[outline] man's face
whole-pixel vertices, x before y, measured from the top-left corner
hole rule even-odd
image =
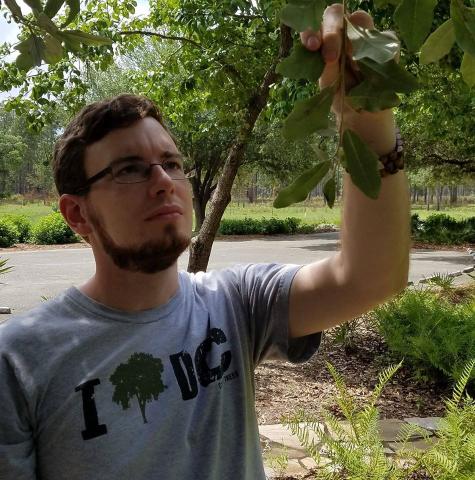
[[[192,224],[192,202],[191,189],[188,180],[172,180],[160,166],[153,166],[150,179],[143,183],[125,184],[117,184],[109,173],[92,185],[86,199],[87,212],[93,231],[89,236],[92,245],[98,242],[119,268],[153,274],[174,264],[178,257],[190,243]],[[144,160],[150,163],[160,163],[168,156],[179,153],[172,139],[159,122],[153,118],[149,117],[138,121],[131,126],[113,131],[97,142],[87,147],[85,157],[86,176],[89,178],[119,159],[130,157]]]

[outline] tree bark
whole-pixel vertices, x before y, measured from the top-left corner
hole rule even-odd
[[[275,69],[280,60],[288,56],[292,45],[291,29],[281,24],[280,31],[280,45],[278,54],[268,69],[256,93],[252,95],[248,103],[245,119],[229,151],[207,215],[197,236],[193,238],[190,247],[190,253],[188,267],[188,272],[206,271],[214,239],[219,227],[220,222],[225,210],[231,199],[231,189],[238,170],[243,160],[245,148],[248,143],[258,117],[266,105],[268,99],[270,86],[279,79]]]
[[[450,205],[453,206],[457,203],[458,199],[458,187],[454,185],[450,186]]]

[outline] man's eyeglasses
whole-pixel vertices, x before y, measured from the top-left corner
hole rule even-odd
[[[108,174],[111,174],[113,180],[119,184],[131,184],[145,182],[151,178],[153,166],[160,166],[172,180],[184,180],[193,177],[195,173],[194,171],[185,173],[183,165],[180,161],[175,158],[167,159],[162,162],[150,163],[148,161],[138,158],[126,158],[114,162],[87,180],[83,186],[74,193],[80,193],[85,191],[94,183]]]

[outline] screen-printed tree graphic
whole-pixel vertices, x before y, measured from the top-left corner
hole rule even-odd
[[[126,363],[119,365],[109,379],[115,388],[112,400],[121,406],[125,410],[130,407],[130,400],[136,396],[144,423],[148,423],[145,414],[145,407],[147,402],[158,399],[159,394],[163,392],[166,387],[163,383],[161,377],[163,370],[163,365],[160,358],[154,358],[151,354],[141,353],[133,353]]]

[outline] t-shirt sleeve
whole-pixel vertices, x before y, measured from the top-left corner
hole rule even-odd
[[[2,341],[2,333],[0,328],[0,452],[0,479],[31,480],[37,479],[36,472],[36,457],[33,434],[28,414],[29,410],[19,376],[18,368],[5,350],[5,345]]]
[[[321,332],[298,338],[289,338],[288,324],[289,320],[289,302],[290,288],[295,275],[300,267],[296,265],[266,264],[253,264],[240,267],[239,281],[242,298],[248,312],[250,338],[255,366],[265,359],[282,359],[297,363],[307,361],[317,350],[321,341]]]

